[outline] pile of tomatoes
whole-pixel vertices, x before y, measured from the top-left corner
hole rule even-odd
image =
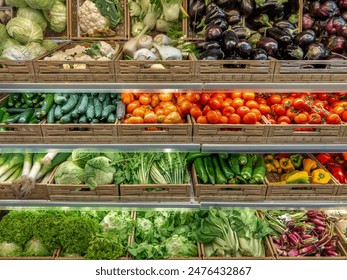
[[[347,121],[347,102],[344,101],[346,97],[347,93],[291,93],[287,94],[259,94],[256,99],[261,104],[267,104],[271,109],[271,111],[265,115],[271,124],[279,124],[283,125],[292,124],[341,124],[342,121]]]
[[[248,91],[250,92],[222,92],[206,93],[187,92],[178,103],[185,112],[189,112],[196,122],[200,124],[260,124],[262,116],[270,112],[270,107],[265,104],[260,104],[256,99],[256,93]]]

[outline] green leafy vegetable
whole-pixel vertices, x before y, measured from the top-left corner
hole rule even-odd
[[[101,14],[108,19],[110,23],[110,27],[115,28],[116,28],[119,23],[123,22],[123,9],[119,1],[120,0],[93,0],[93,1],[96,5],[100,11]]]

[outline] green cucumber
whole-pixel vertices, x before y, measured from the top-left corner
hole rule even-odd
[[[79,98],[78,102],[75,107],[72,111],[71,114],[72,118],[77,119],[79,118],[80,114],[78,113],[78,109],[82,101],[82,96],[79,96]]]
[[[103,108],[102,104],[99,99],[94,97],[93,100],[94,105],[95,117],[96,119],[100,119],[102,115],[102,112]]]
[[[79,105],[77,110],[78,114],[80,114],[81,115],[86,113],[88,106],[88,100],[89,100],[87,95],[85,94],[80,98],[82,99],[80,105]]]
[[[103,108],[107,107],[109,105],[113,105],[111,103],[111,99],[109,95],[107,94],[104,101],[103,102]]]
[[[63,124],[71,123],[72,122],[72,118],[71,114],[67,114],[65,115],[60,119],[60,123]]]
[[[98,98],[100,101],[100,102],[104,102],[105,98],[106,100],[106,95],[108,94],[103,93],[99,93]]]
[[[62,113],[65,114],[66,114],[73,110],[78,102],[79,98],[80,97],[76,94],[71,94],[70,98],[69,99],[66,103],[62,108]]]
[[[13,93],[9,95],[8,102],[8,106],[11,107],[15,105],[14,94]]]
[[[9,98],[7,98],[0,104],[0,108],[7,108],[8,106],[8,102]]]
[[[114,124],[116,121],[116,117],[112,112],[108,117],[107,119],[107,123]]]
[[[109,105],[103,108],[101,120],[107,119],[110,114],[118,108],[114,105]]]
[[[48,112],[47,117],[47,123],[50,124],[54,124],[55,122],[55,113],[56,107],[60,106],[61,105],[54,104],[50,111]]]
[[[49,111],[52,107],[54,103],[54,94],[48,94],[46,97],[41,109],[40,116],[42,117],[46,116]]]
[[[54,110],[54,117],[56,120],[60,120],[63,116],[62,111],[62,106],[60,105],[56,105],[55,109]],[[52,109],[51,110],[52,112]]]
[[[5,121],[6,124],[17,123],[18,123],[19,117],[20,119],[21,114],[19,114],[17,115],[9,116]]]
[[[95,116],[95,112],[93,102],[93,98],[91,97],[89,98],[88,107],[86,113],[87,119],[91,122],[94,118]]]
[[[87,124],[88,123],[87,116],[86,115],[82,115],[82,117],[81,115],[78,122],[81,124]]]
[[[27,109],[18,109],[14,108],[11,108],[7,109],[7,113],[8,112],[11,114],[18,114],[22,113]]]
[[[29,122],[31,118],[34,114],[34,110],[35,111],[32,107],[31,109],[27,109],[26,111],[21,114],[20,115],[19,120],[18,118],[18,123],[20,123],[24,124]]]
[[[97,124],[101,122],[99,120],[94,118],[95,119],[92,119],[91,123],[93,124]]]
[[[66,103],[68,99],[67,100],[66,94],[58,93],[57,92],[54,96],[54,102],[59,105],[62,105]]]

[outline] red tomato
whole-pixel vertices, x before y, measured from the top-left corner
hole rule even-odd
[[[124,92],[122,93],[121,94],[121,98],[124,103],[124,104],[128,105],[129,104],[133,101],[134,101],[134,94],[132,93]]]
[[[254,108],[259,108],[259,104],[254,100],[250,100],[246,102],[245,106],[246,106],[251,109]]]
[[[222,116],[219,121],[218,124],[228,124],[228,117],[224,116]]]
[[[219,107],[223,110],[225,108],[231,106],[232,101],[230,101],[224,100],[223,102],[222,100],[221,107]]]
[[[220,116],[215,110],[212,110],[210,111],[206,114],[207,120],[209,123],[214,124],[218,123],[221,117]]]
[[[202,93],[200,97],[199,103],[203,105],[209,104],[208,103],[210,100],[211,99],[210,94],[206,93]]]
[[[199,116],[196,121],[198,122],[196,123],[203,124],[207,124],[208,122],[206,116]]]
[[[195,106],[191,108],[190,111],[190,115],[195,119],[199,118],[198,117],[202,116],[202,112],[200,108],[196,106]]]
[[[342,120],[345,122],[347,122],[347,111],[344,111],[342,115]]]
[[[258,104],[265,104],[266,106],[267,103],[265,98],[260,98],[257,100]]]
[[[236,111],[239,107],[240,107],[244,105],[244,101],[240,98],[236,98],[232,101],[232,105]]]
[[[318,99],[323,100],[328,100],[329,97],[327,93],[318,93]]]
[[[190,111],[192,107],[192,103],[186,100],[187,101],[183,101],[180,107],[182,112],[185,114],[188,114]]]
[[[205,105],[202,112],[204,116],[210,111],[211,111],[211,107],[209,105]]]
[[[248,112],[249,114],[250,110],[249,108],[245,106],[242,106],[240,107],[236,110],[236,112],[242,119]]]
[[[132,101],[130,104],[127,105],[127,113],[132,114],[135,109],[140,107],[141,105],[141,103],[137,100]]]
[[[221,92],[216,92],[218,93],[214,93],[212,96],[212,98],[216,98],[217,99],[221,102],[223,102],[226,97],[226,94]]]
[[[247,101],[252,100],[256,99],[255,98],[255,93],[253,92],[242,92],[241,96],[242,96],[243,99]]]
[[[214,110],[218,110],[221,106],[221,104],[220,100],[216,98],[212,98],[209,102],[210,103],[208,103],[210,107]]]
[[[298,111],[293,108],[288,108],[286,112],[286,116],[291,120],[298,114]]]
[[[257,108],[253,108],[252,107],[251,112],[254,112],[255,113],[257,117],[257,121],[260,121],[262,116],[261,112]]]
[[[265,104],[260,104],[258,110],[259,108],[260,112],[264,115],[269,114],[271,110],[269,106]]]
[[[326,118],[328,124],[339,124],[341,123],[341,119],[339,115],[335,114],[329,114],[331,115],[327,116],[327,120]]]
[[[178,106],[181,106],[184,101],[186,101],[186,97],[183,95],[182,95],[178,97],[176,102]]]
[[[277,121],[278,121],[278,123],[282,124],[284,121],[286,124],[290,124],[291,123],[291,119],[289,117],[285,116],[280,116]]]
[[[281,95],[277,94],[271,94],[270,98],[269,99],[272,105],[273,104],[280,104],[282,100],[282,99]]]
[[[286,106],[284,107],[288,107],[292,106],[292,105],[294,98],[285,98],[283,99],[282,100],[282,105]]]
[[[308,119],[308,123],[313,124],[320,124],[322,123],[322,119],[320,115],[317,113],[314,113],[310,114],[310,115]]]
[[[144,123],[157,123],[157,115],[153,112],[149,112],[151,113],[147,113],[144,117]]]
[[[173,98],[173,93],[169,92],[163,92],[159,94],[159,97],[160,101],[171,101]]]
[[[233,115],[229,116],[228,123],[231,124],[240,124],[241,120],[240,116],[236,114],[231,114]]]
[[[139,98],[140,103],[143,105],[147,105],[151,104],[151,95],[149,94],[141,94],[141,96]]]
[[[300,113],[294,117],[294,122],[297,124],[302,124],[307,122],[308,118],[305,114],[301,113]]]
[[[293,101],[292,105],[293,107],[294,108],[298,110],[300,110],[304,107],[305,103],[303,99],[301,98],[295,98]]]
[[[286,108],[282,105],[276,104],[274,107],[274,113],[278,116],[282,116],[286,114]]]
[[[232,92],[231,95],[232,100],[233,99],[237,98],[241,98],[242,95],[241,92]]]
[[[343,114],[345,110],[343,106],[337,106],[333,108],[333,113],[334,113],[340,116]]]
[[[225,107],[222,111],[222,115],[228,117],[235,113],[235,109],[231,106],[227,106],[229,107]]]
[[[186,99],[192,103],[197,103],[200,99],[200,94],[196,92],[190,91],[189,90],[186,94]]]
[[[250,112],[246,114],[245,114],[242,119],[244,120],[242,121],[246,124],[256,124],[257,120],[257,116],[254,112]]]

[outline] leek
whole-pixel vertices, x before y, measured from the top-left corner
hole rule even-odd
[[[36,179],[37,181],[44,177],[47,173],[51,172],[54,168],[64,162],[70,157],[71,153],[60,153],[56,155],[48,165],[43,164],[39,172],[36,177]],[[41,160],[44,161],[44,160],[45,159]]]
[[[56,152],[50,152],[52,153],[47,153],[43,159],[42,160],[42,164],[45,165],[50,165],[51,161],[59,154]]]
[[[24,156],[21,154],[11,154],[6,161],[0,168],[0,176],[1,176],[14,166],[18,165],[19,164],[23,164]]]
[[[11,154],[5,154],[7,153],[3,154],[0,156],[0,166],[3,165]]]
[[[17,169],[21,169],[22,164],[18,164],[18,165],[12,167],[5,172],[0,178],[0,183],[5,183],[7,179],[11,177],[17,170]]]
[[[18,167],[16,171],[4,182],[7,184],[11,184],[17,180],[20,176],[22,171],[22,168],[20,167]]]

